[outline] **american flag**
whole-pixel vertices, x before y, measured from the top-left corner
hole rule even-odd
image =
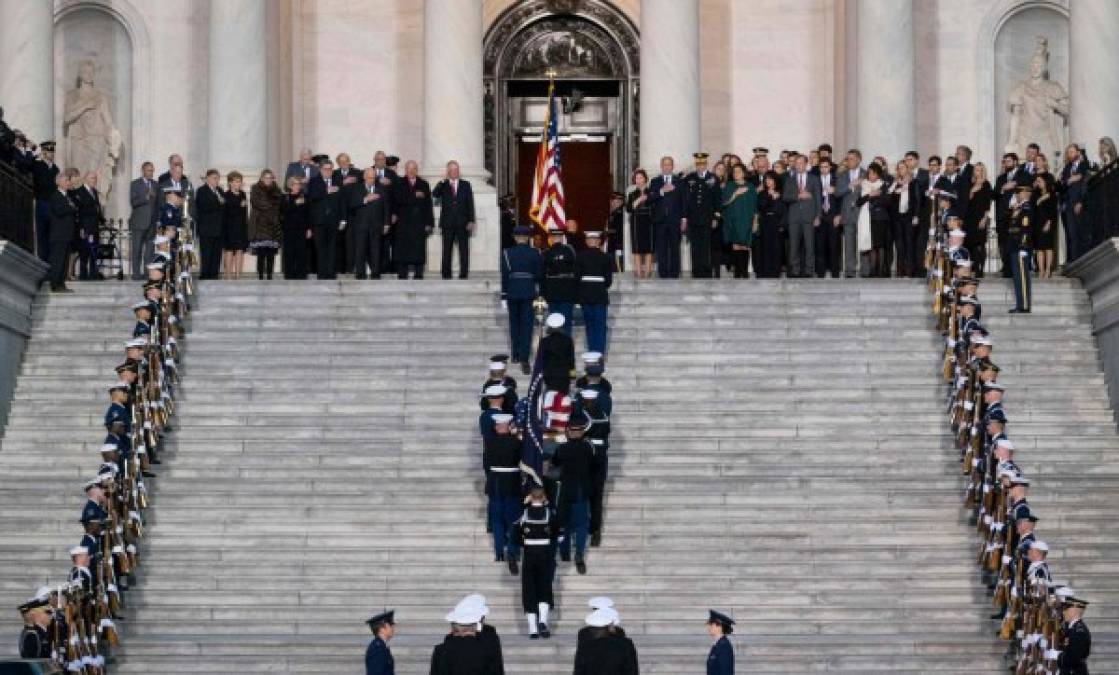
[[[564,192],[562,183],[560,153],[557,125],[557,104],[554,88],[554,80],[549,83],[549,96],[548,109],[537,158],[534,176],[531,206],[529,212],[531,219],[536,226],[538,235],[545,235],[549,229],[564,229],[566,221]]]

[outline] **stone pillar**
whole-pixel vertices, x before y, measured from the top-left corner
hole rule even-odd
[[[482,3],[477,0],[424,0],[424,136],[422,168],[426,176],[434,179],[442,176],[447,162],[453,159],[459,162],[462,172],[477,189],[484,175],[483,96],[483,20]]]
[[[1119,42],[1119,3],[1114,0],[1076,0],[1069,3],[1070,15],[1069,35],[1070,55],[1070,141],[1084,144],[1092,161],[1097,161],[1098,140],[1103,136],[1119,137],[1119,79],[1116,78],[1113,59],[1108,56],[1110,49]]]
[[[641,77],[640,86],[640,155],[642,166],[652,175],[659,173],[659,161],[662,156],[669,155],[675,158],[677,171],[690,166],[692,153],[700,150],[699,23],[698,0],[642,0],[640,22],[641,39],[640,56]],[[720,149],[707,149],[715,153]]]
[[[4,109],[4,119],[12,128],[22,130],[34,143],[54,139],[56,133],[54,122],[54,3],[46,0],[0,0],[0,100],[0,104]]]
[[[216,168],[224,174],[230,170],[237,170],[246,175],[246,190],[267,162],[268,115],[266,108],[267,99],[266,50],[267,9],[266,0],[213,0],[211,4],[208,83],[209,99],[209,167]]]
[[[865,159],[881,154],[891,163],[900,160],[906,151],[916,148],[916,99],[914,17],[912,0],[857,0],[857,39],[854,46],[857,52],[856,138]]]

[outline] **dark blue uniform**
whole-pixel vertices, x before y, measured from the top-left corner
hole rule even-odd
[[[606,354],[607,324],[607,310],[609,303],[609,289],[612,284],[613,264],[608,255],[599,249],[593,248],[579,252],[576,262],[576,272],[579,278],[579,288],[578,301],[581,306],[586,330],[586,345],[588,350]]]
[[[1030,311],[1032,295],[1031,290],[1031,261],[1033,249],[1033,229],[1032,225],[1033,217],[1030,201],[1024,201],[1012,215],[1008,231],[1011,249],[1011,270],[1016,301],[1016,305],[1013,311],[1024,312]]]
[[[365,669],[366,675],[394,675],[394,661],[390,650],[385,642],[376,636],[370,643],[367,648],[365,656]]]
[[[504,251],[501,257],[502,294],[508,306],[512,356],[514,361],[527,362],[530,356],[533,325],[533,302],[537,296],[537,287],[542,275],[542,260],[539,252],[526,244],[520,244]]]
[[[707,664],[707,675],[734,675],[734,656],[733,649],[727,637],[723,636],[713,644],[709,653]]]
[[[565,323],[562,329],[567,336],[572,336],[572,321],[574,305],[578,299],[579,281],[575,273],[576,251],[569,244],[556,242],[549,247],[542,255],[543,268],[542,295],[547,302],[549,313],[558,313],[564,316]]]
[[[131,421],[127,409],[122,404],[114,402],[110,404],[105,413],[104,423],[107,429],[111,429],[112,425],[118,421],[124,424],[126,436],[131,430]]]

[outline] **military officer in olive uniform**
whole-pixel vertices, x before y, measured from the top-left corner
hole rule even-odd
[[[1070,595],[1064,598],[1062,607],[1061,648],[1058,660],[1060,675],[1089,675],[1087,664],[1091,648],[1091,633],[1081,618],[1088,602]]]
[[[566,335],[571,336],[574,303],[578,300],[579,282],[575,272],[576,250],[565,241],[562,229],[552,228],[548,234],[550,246],[543,253],[543,271],[542,296],[547,303],[549,312],[563,314],[565,321],[563,330]]]
[[[50,658],[52,650],[48,628],[51,622],[51,609],[48,599],[35,597],[17,608],[25,622],[19,638],[19,653],[21,659],[45,659]]]
[[[707,622],[707,631],[714,641],[707,659],[707,675],[734,675],[734,655],[733,648],[727,636],[733,632],[734,621],[727,615],[714,610],[709,610],[709,618]]]
[[[1029,313],[1031,309],[1031,263],[1034,235],[1032,208],[1030,198],[1032,187],[1028,184],[1019,186],[1017,196],[1018,201],[1012,213],[1008,232],[1011,249],[1011,269],[1016,303],[1009,313]]]
[[[394,660],[387,643],[391,640],[395,632],[394,617],[394,610],[389,610],[375,615],[366,621],[374,635],[374,639],[369,643],[365,655],[365,675],[394,675]]]
[[[690,247],[692,274],[693,278],[710,278],[712,274],[712,234],[717,226],[716,215],[721,199],[721,189],[714,175],[707,170],[707,153],[694,153],[695,170],[685,178],[685,204],[684,221]]]

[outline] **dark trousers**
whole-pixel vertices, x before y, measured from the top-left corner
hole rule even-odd
[[[487,513],[489,522],[493,537],[495,556],[501,556],[507,554],[514,559],[518,554],[519,549],[513,537],[514,524],[521,515],[523,508],[520,494],[504,494],[492,486],[488,496]]]
[[[49,243],[49,278],[52,289],[64,287],[69,256],[69,247],[66,241],[53,241]]]
[[[1073,204],[1069,203],[1062,211],[1066,249],[1066,264],[1076,260],[1083,252],[1081,247],[1080,219],[1075,213]]]
[[[571,547],[574,542],[576,559],[582,559],[585,554],[589,532],[589,495],[581,494],[576,487],[576,493],[573,498],[565,498],[559,503],[558,514],[559,522],[563,525],[565,534],[563,541],[559,543],[559,550],[562,558],[567,558],[570,554]],[[561,490],[571,489],[567,486],[561,486]]]
[[[912,267],[914,240],[914,228],[912,224],[912,214],[900,214],[892,220],[892,226],[898,277],[909,277],[912,272]]]
[[[148,248],[148,243],[151,239],[152,226],[142,229],[132,229],[130,232],[130,250],[131,278],[134,280],[141,280],[145,278],[144,260],[150,257],[145,249]]]
[[[980,230],[981,240],[974,240],[966,247],[973,262],[972,275],[979,278],[983,277],[986,260],[986,230]]]
[[[200,258],[200,278],[204,280],[211,279],[218,279],[222,257],[222,239],[219,235],[218,237],[202,237],[200,240],[201,249]]]
[[[550,608],[554,603],[552,582],[555,563],[553,546],[549,545],[537,546],[537,545],[525,547],[523,565],[521,569],[522,593],[522,607],[524,612],[528,614],[537,614],[539,610],[538,603],[546,603]]]
[[[469,265],[469,243],[470,233],[464,228],[448,228],[442,230],[442,263],[441,267],[442,279],[452,279],[452,254],[456,244],[458,249],[459,267],[459,279],[468,279]]]
[[[742,279],[749,278],[749,267],[751,250],[732,250],[730,256],[733,266],[733,275],[735,279]]]
[[[336,239],[336,263],[335,270],[354,270],[356,263],[355,248],[357,235],[354,223],[350,220],[345,228]]]
[[[919,219],[918,225],[913,226],[913,256],[911,259],[910,267],[913,277],[917,277],[924,278],[927,272],[925,268],[925,252],[928,245],[929,236],[927,219]]]
[[[424,268],[424,264],[409,264],[397,262],[395,263],[398,279],[408,279],[409,269],[414,270],[414,274],[413,278],[417,280],[423,279]]]
[[[532,299],[507,299],[509,319],[509,325],[512,357],[516,361],[528,361],[530,355],[534,316]]]
[[[656,258],[657,271],[659,278],[680,278],[680,230],[678,220],[670,222],[662,222],[654,224],[654,250]]]
[[[349,227],[354,230],[353,245],[353,268],[356,279],[366,279],[367,268],[372,278],[377,279],[381,277],[381,256],[380,247],[382,239],[380,226],[360,225]]]
[[[565,322],[562,330],[568,337],[572,337],[573,325],[573,316],[574,302],[548,302],[548,313],[558,313],[564,316]]]
[[[36,251],[38,256],[41,261],[50,264],[50,247],[49,230],[50,226],[49,207],[49,200],[35,199],[35,217]]]
[[[380,268],[382,273],[391,273],[396,271],[395,265],[392,254],[393,242],[393,234],[381,234],[380,253]]]
[[[1001,276],[1004,278],[1012,278],[1012,254],[1010,237],[1008,230],[1009,224],[1005,223],[997,227],[997,235],[999,251],[1001,263]]]
[[[87,236],[82,238],[78,246],[79,270],[79,279],[84,280],[93,280],[97,271],[94,244],[92,244]]]
[[[825,213],[821,218],[820,225],[815,228],[815,275],[819,278],[824,278],[829,272],[833,278],[838,278],[840,274],[840,263],[842,256],[842,237],[840,228],[835,226],[832,215]]]
[[[581,304],[586,336],[586,346],[588,351],[594,351],[605,354],[606,350],[607,326],[607,320],[608,304],[590,304]]]
[[[756,276],[763,278],[778,278],[782,254],[782,241],[778,224],[774,222],[760,225],[760,245],[756,245],[759,255],[755,268]]]
[[[1032,298],[1031,287],[1031,268],[1032,250],[1023,248],[1016,250],[1012,256],[1012,273],[1016,304],[1016,308],[1022,310],[1030,310]]]
[[[711,278],[712,274],[711,245],[711,227],[705,223],[697,223],[688,227],[688,238],[690,246],[691,272],[692,278]]]
[[[256,266],[259,280],[269,279],[273,279],[274,264],[276,253],[274,249],[265,249],[261,248],[256,250]]]
[[[314,230],[314,237],[317,253],[317,279],[336,279],[337,233],[337,224],[329,223],[322,225],[315,225]]]
[[[304,228],[297,229],[285,229],[282,253],[282,266],[285,279],[307,279],[307,262],[308,258],[307,241]]]
[[[592,474],[592,485],[590,499],[589,530],[592,534],[601,532],[603,520],[603,501],[608,469],[608,449],[604,446],[596,445],[597,467]]]

